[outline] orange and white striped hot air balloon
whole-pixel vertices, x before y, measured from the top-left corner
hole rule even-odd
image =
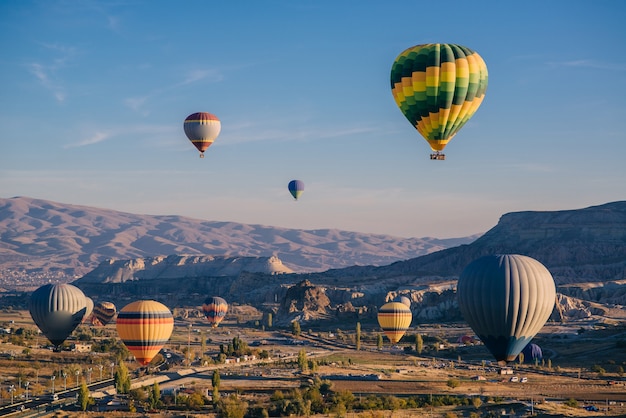
[[[198,150],[200,153],[200,157],[203,158],[205,152],[218,136],[221,130],[221,122],[217,116],[207,112],[199,112],[189,115],[184,122],[184,131],[187,137]]]

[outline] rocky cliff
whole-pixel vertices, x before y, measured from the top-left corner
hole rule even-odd
[[[237,257],[215,256],[191,256],[173,255],[167,257],[163,256],[128,260],[108,260],[102,263],[95,269],[78,280],[76,284],[97,283],[121,283],[134,280],[156,280],[179,279],[190,277],[206,277],[237,276],[244,272],[270,274],[283,274],[292,273],[292,270],[283,265],[279,257]]]

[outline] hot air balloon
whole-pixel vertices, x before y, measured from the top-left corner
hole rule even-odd
[[[86,298],[83,292],[78,288],[69,284],[47,284],[40,287],[33,292],[30,299],[29,309],[32,319],[42,332],[50,341],[55,346],[60,346],[81,322],[85,315],[86,311]]]
[[[394,302],[399,302],[404,304],[408,307],[410,308],[411,306],[411,300],[406,296],[400,295],[393,299]]]
[[[390,77],[392,93],[397,105],[408,120],[428,142],[432,150],[431,159],[442,160],[446,157],[442,152],[447,144],[476,112],[484,98],[488,82],[488,74],[485,62],[475,51],[463,46],[452,44],[424,44],[411,47],[400,53],[393,63]]]
[[[294,198],[296,201],[304,191],[304,183],[300,180],[291,180],[288,185],[288,189],[291,194]]]
[[[94,308],[93,316],[94,316],[96,321],[100,323],[103,326],[107,325],[113,318],[116,313],[116,309],[115,305],[111,302],[99,302]]]
[[[556,294],[554,281],[548,269],[535,259],[521,255],[510,254],[508,255],[494,255],[482,257],[470,263],[462,272],[458,280],[457,293],[459,308],[464,318],[499,363],[513,361],[520,352],[541,329],[551,314],[555,304]]]
[[[221,130],[221,121],[214,115],[207,112],[198,112],[190,115],[184,120],[184,131],[187,137],[198,150],[201,158],[204,158],[204,153],[218,136]]]
[[[86,311],[81,323],[86,323],[91,320],[91,317],[93,312],[94,306],[94,302],[91,298],[86,296],[85,298],[86,300]]]
[[[539,345],[532,343],[528,343],[522,351],[524,358],[524,362],[529,363],[533,363],[542,360],[543,356],[542,351]]]
[[[392,344],[397,343],[404,335],[411,323],[412,315],[410,308],[406,304],[399,302],[390,302],[383,305],[378,312],[378,321],[384,333],[389,339]]]
[[[220,322],[224,319],[228,309],[228,304],[223,298],[219,297],[208,297],[204,302],[202,309],[209,322],[214,328],[218,326]]]
[[[119,336],[126,346],[133,354],[138,362],[145,366],[151,361],[169,339],[172,333],[174,324],[172,313],[165,305],[153,300],[139,300],[131,303],[127,305],[119,312],[116,323],[117,331]]]

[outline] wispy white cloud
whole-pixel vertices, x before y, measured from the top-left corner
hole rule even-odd
[[[93,145],[105,141],[112,140],[124,136],[132,135],[136,136],[147,135],[159,135],[172,136],[174,128],[170,126],[138,124],[140,125],[120,126],[114,127],[104,130],[97,130],[76,141],[65,145],[65,149],[81,147]]]
[[[32,63],[28,65],[28,69],[31,74],[35,76],[35,77],[44,88],[50,91],[58,102],[64,102],[67,96],[65,89],[59,82],[55,80],[53,82],[52,77],[53,69],[40,63]]]
[[[148,97],[132,97],[124,99],[124,101],[125,105],[130,108],[134,110],[138,110],[146,101]]]
[[[150,104],[150,100],[160,97],[170,91],[179,89],[181,87],[204,81],[212,83],[216,83],[222,81],[224,78],[223,74],[219,69],[213,68],[207,69],[198,69],[192,70],[183,75],[182,80],[151,91],[142,96],[130,97],[123,99],[124,105],[136,112],[140,113],[144,116],[150,114],[144,109]]]
[[[178,83],[176,86],[188,85],[199,81],[206,80],[210,82],[221,82],[224,78],[223,74],[217,69],[213,68],[214,69],[198,69],[188,72],[182,82]]]
[[[69,46],[56,43],[40,43],[40,45],[48,51],[56,55],[49,63],[34,62],[27,65],[28,70],[39,82],[43,87],[51,92],[57,101],[61,103],[65,101],[67,97],[66,89],[63,82],[59,79],[58,74],[76,54],[76,48]]]
[[[589,68],[607,70],[618,71],[622,71],[626,70],[626,63],[612,63],[608,62],[596,61],[588,59],[580,59],[576,60],[562,61],[557,61],[549,62],[548,65],[552,67],[562,67],[585,68]]]
[[[81,140],[75,143],[64,146],[64,148],[73,148],[91,145],[104,141],[112,136],[110,133],[101,132],[97,132],[89,137]]]

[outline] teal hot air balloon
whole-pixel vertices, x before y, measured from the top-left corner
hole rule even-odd
[[[32,319],[42,332],[50,341],[55,346],[60,346],[81,322],[86,313],[87,307],[87,301],[83,292],[78,288],[69,284],[48,284],[40,287],[32,293],[30,300],[29,309]]]
[[[470,263],[462,272],[458,280],[457,293],[459,308],[464,318],[497,361],[501,363],[513,361],[523,349],[541,329],[551,314],[555,305],[556,295],[555,283],[548,269],[535,259],[526,256],[513,254],[511,255],[494,255],[482,257]]]
[[[304,190],[304,183],[300,180],[291,180],[288,185],[288,189],[291,194],[295,200],[299,200],[298,199],[303,192]]]

